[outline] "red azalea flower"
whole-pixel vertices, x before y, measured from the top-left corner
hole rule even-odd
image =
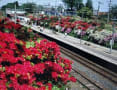
[[[51,74],[53,79],[57,80],[58,76],[57,72],[52,72]]]
[[[72,76],[71,78],[70,76],[70,81],[75,82],[78,80],[76,78]]]
[[[41,63],[34,65],[34,67],[33,67],[35,72],[41,74],[43,74],[45,69],[45,64],[44,63]]]
[[[66,83],[69,79],[69,75],[67,74],[62,74],[61,77],[62,81],[66,84]]]
[[[62,67],[58,64],[57,63],[53,63],[53,69],[52,67],[53,71],[55,71],[59,73],[63,73],[64,71]]]
[[[1,41],[0,42],[0,48],[6,48],[7,46],[7,44],[5,42]]]
[[[78,29],[82,29],[81,25],[80,27],[79,25]]]
[[[46,90],[46,88],[47,87],[43,86],[38,89],[40,90]]]
[[[17,48],[15,44],[16,43],[10,43],[9,45],[10,49],[17,49]]]
[[[52,90],[52,84],[51,83],[47,83],[48,89],[48,90]]]
[[[40,82],[35,83],[40,86],[40,87],[44,85],[42,84],[44,83]]]
[[[52,87],[52,83],[47,83],[48,87]]]
[[[50,61],[46,61],[45,64],[46,67],[52,67],[52,62]]]
[[[5,29],[7,29],[11,30],[12,28],[12,26],[10,25],[6,25],[8,24],[4,25]]]
[[[20,21],[20,19],[17,19],[18,24]]]
[[[0,81],[0,90],[7,90],[6,83],[7,82]]]

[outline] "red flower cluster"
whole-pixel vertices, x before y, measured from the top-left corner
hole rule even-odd
[[[71,29],[69,32],[69,33],[75,28],[81,29],[81,30],[85,31],[92,25],[82,21],[75,21],[70,17],[65,17],[67,18],[63,17],[65,18],[61,18],[61,20],[55,22],[51,21],[51,23],[54,23],[53,24],[50,25],[52,26],[54,24],[55,25],[53,26],[58,25],[62,27],[62,30],[60,31],[64,32],[68,32],[68,28],[69,29]]]
[[[97,23],[92,22],[88,23],[80,20],[77,21],[71,17],[63,17],[61,16],[60,18],[55,16],[48,17],[43,15],[41,15],[39,19],[37,19],[39,23],[40,21],[40,25],[45,27],[46,26],[46,27],[49,26],[53,29],[57,29],[55,28],[57,24],[58,25],[61,26],[61,31],[64,32],[69,32],[69,33],[73,31],[74,29],[77,30],[75,29],[80,29],[84,31],[86,31],[88,28],[98,26],[100,25]],[[44,23],[48,24],[48,25],[44,25]]]
[[[65,84],[69,81],[77,82],[76,81],[76,79],[72,76],[69,75],[72,68],[71,64],[73,63],[70,60],[62,58],[60,55],[60,50],[58,46],[55,42],[50,42],[46,40],[43,40],[39,43],[35,41],[35,43],[34,41],[35,47],[32,47],[26,48],[26,43],[22,41],[17,39],[14,34],[10,33],[6,33],[0,32],[0,90],[12,89],[19,90],[44,90],[49,89],[47,90],[52,90],[52,86],[55,85],[61,86]]]
[[[86,31],[91,25],[85,22],[81,21],[76,21],[74,22],[76,26],[79,26],[76,28]]]
[[[1,28],[4,32],[5,29],[8,29],[11,33],[15,28],[15,30],[19,30],[21,27],[21,25],[19,24],[15,24],[14,22],[7,18],[5,18],[1,20],[0,23],[0,30]]]

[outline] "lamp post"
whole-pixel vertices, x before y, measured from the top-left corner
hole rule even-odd
[[[114,39],[115,29],[115,21],[117,21],[117,19],[115,18],[111,20],[113,21],[112,29],[112,39],[110,41],[110,55],[112,53],[112,49],[114,44],[114,41],[115,37]]]
[[[108,12],[107,23],[109,23],[110,17],[110,12],[111,4],[112,0],[110,0],[109,3],[109,8]]]
[[[55,0],[55,15],[56,17],[58,12],[57,7],[59,6],[57,6],[58,4],[58,0]]]

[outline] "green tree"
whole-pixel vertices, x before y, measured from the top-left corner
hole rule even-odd
[[[88,18],[86,17],[91,18],[92,14],[93,14],[91,9],[90,9],[87,7],[83,7],[78,11],[78,15],[84,18]]]
[[[80,9],[82,5],[83,7],[83,5],[82,1],[84,0],[62,0],[63,2],[67,7],[68,9],[69,7],[72,12],[74,10],[72,9],[77,9],[78,11],[79,7]]]
[[[5,10],[7,8],[14,9],[16,4],[17,9],[18,7],[19,9],[19,4],[17,0],[16,2],[10,3],[7,4],[1,7],[2,10]]]
[[[38,5],[37,7],[38,11],[41,11],[45,8],[41,5]]]
[[[113,18],[117,18],[117,5],[113,5],[111,9],[111,17]]]
[[[92,0],[87,0],[86,7],[87,7],[92,10],[93,10],[93,5]]]
[[[57,11],[60,12],[62,12],[63,6],[61,6],[61,5],[57,7]]]
[[[22,4],[20,8],[24,9],[27,13],[33,13],[36,8],[37,7],[35,3],[25,3],[23,4]]]

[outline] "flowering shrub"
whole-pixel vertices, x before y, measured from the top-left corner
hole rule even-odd
[[[31,41],[30,41],[32,45],[31,45],[27,47],[27,44],[29,44],[29,41],[28,43],[24,41],[17,39],[15,36],[17,36],[17,30],[15,34],[15,35],[12,33],[11,32],[14,27],[10,28],[7,28],[8,29],[10,33],[4,33],[3,29],[7,29],[2,27],[0,33],[0,90],[4,90],[8,89],[13,90],[52,90],[52,89],[54,86],[55,85],[59,87],[59,88],[65,85],[69,81],[76,82],[76,80],[72,75],[71,77],[70,72],[72,68],[71,63],[72,65],[72,61],[69,60],[61,57],[60,54],[60,50],[58,46],[55,42],[50,42],[44,39],[45,40],[35,41],[37,40]]]
[[[94,26],[93,22],[92,24],[85,23],[87,22],[79,21],[81,20],[76,21],[71,17],[59,17],[61,18],[54,16],[49,17],[44,15],[40,15],[40,18],[36,19],[37,24],[41,26],[47,27],[57,31],[60,31],[64,33],[68,33],[69,34],[74,32],[72,31],[76,29],[77,30],[83,30],[85,33],[87,29],[92,26],[93,28]],[[34,17],[32,20],[34,21]],[[95,25],[97,25],[96,23]]]
[[[13,32],[13,30],[18,30],[22,27],[21,26],[20,24],[16,24],[12,21],[7,18],[5,18],[1,20],[0,23],[0,30],[11,32]]]
[[[20,25],[21,24],[16,23],[16,25],[14,22],[7,18],[3,18],[5,19],[0,20],[0,31],[10,33],[14,33],[17,38],[21,40],[26,41],[31,39],[35,39],[33,38],[38,37],[38,35],[35,35],[31,29]]]

